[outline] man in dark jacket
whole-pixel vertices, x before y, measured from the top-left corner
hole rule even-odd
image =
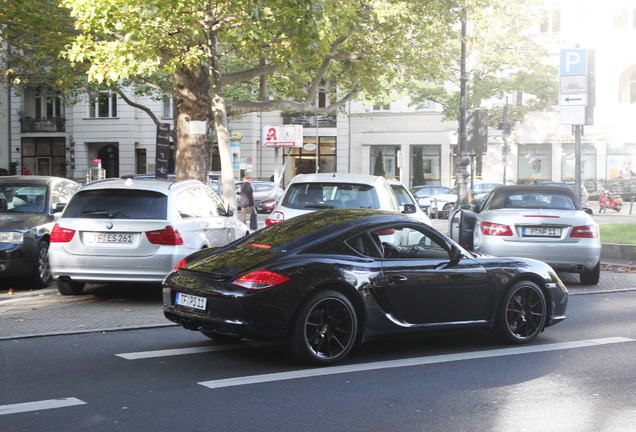
[[[246,215],[251,215],[254,210],[254,205],[253,190],[251,184],[251,180],[250,176],[244,176],[244,182],[241,186],[240,195],[241,217],[241,222],[250,224],[248,220],[246,223]]]

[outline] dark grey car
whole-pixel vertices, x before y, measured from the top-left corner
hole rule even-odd
[[[49,284],[51,277],[48,254],[51,230],[58,216],[80,185],[76,182],[65,178],[42,176],[8,176],[0,178],[0,278],[14,277],[22,279],[32,288],[42,288]]]

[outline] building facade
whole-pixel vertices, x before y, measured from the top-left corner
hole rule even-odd
[[[369,106],[360,101],[351,102],[343,113],[325,116],[274,112],[248,114],[230,123],[232,134],[239,150],[235,178],[246,172],[256,179],[268,179],[281,172],[284,185],[296,174],[312,172],[342,172],[380,174],[399,179],[408,187],[420,183],[448,186],[454,185],[458,122],[443,119],[440,107],[435,105],[416,110],[404,98],[383,107]],[[61,175],[82,181],[98,159],[109,177],[138,173],[155,173],[156,126],[146,114],[129,106],[115,95],[104,93],[96,97],[88,97],[73,106],[65,106],[60,96],[42,94],[30,89],[21,95],[11,94],[6,96],[9,117],[6,142],[0,140],[0,168],[15,162],[20,173]],[[595,51],[596,99],[593,124],[585,126],[581,144],[582,179],[615,179],[632,158],[636,166],[636,137],[632,126],[636,115],[636,51],[629,48],[636,42],[636,4],[628,0],[607,0],[601,7],[596,0],[557,0],[545,2],[547,20],[535,29],[536,36],[554,53],[548,61],[557,66],[561,49],[577,47]],[[491,130],[486,154],[473,156],[471,167],[473,178],[501,182],[529,182],[533,180],[573,181],[575,177],[575,153],[572,127],[562,122],[560,107],[555,106],[552,112],[533,113],[521,124],[515,125],[508,139],[509,149],[504,157],[504,143],[500,133]],[[263,145],[262,131],[266,126],[303,124],[304,144],[302,148],[270,148]],[[138,98],[134,101],[150,107],[163,122],[173,124],[171,103]],[[211,155],[210,170],[214,170],[215,160]]]

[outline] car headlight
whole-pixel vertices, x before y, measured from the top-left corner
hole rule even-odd
[[[23,233],[17,232],[0,232],[0,243],[6,244],[10,244],[23,243],[23,239],[24,239]]]

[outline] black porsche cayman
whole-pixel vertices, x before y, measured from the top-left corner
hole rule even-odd
[[[520,344],[532,341],[541,331],[565,318],[568,296],[566,288],[551,267],[539,261],[529,259],[492,257],[468,252],[432,227],[401,214],[365,209],[337,209],[306,214],[266,228],[222,248],[202,250],[185,258],[163,282],[164,316],[188,329],[196,330],[213,339],[225,342],[242,338],[282,342],[297,359],[316,364],[329,364],[342,360],[356,344],[375,338],[429,331],[493,328],[506,342]]]

